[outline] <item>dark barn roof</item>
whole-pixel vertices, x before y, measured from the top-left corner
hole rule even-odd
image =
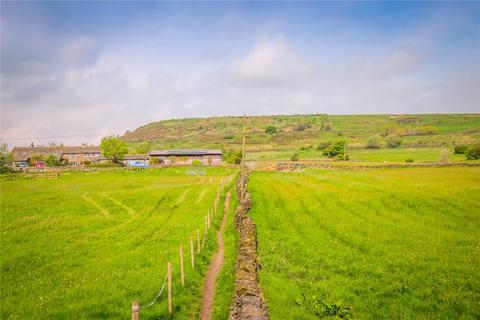
[[[59,158],[64,154],[72,154],[95,153],[100,153],[100,148],[96,146],[66,146],[62,147],[14,147],[11,152],[12,158],[13,156],[13,161],[25,161],[33,155],[42,155],[47,156],[51,154]]]
[[[185,150],[154,150],[149,153],[150,156],[199,156],[218,155],[222,155],[222,151],[220,150],[195,149],[189,149]]]
[[[128,154],[124,156],[123,160],[149,160],[149,156],[146,154]]]

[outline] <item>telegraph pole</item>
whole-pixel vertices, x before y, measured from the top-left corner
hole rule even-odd
[[[246,114],[244,114],[243,119],[243,131],[242,150],[241,169],[241,183],[242,181],[241,190],[241,195],[240,200],[242,201],[244,200],[245,192],[245,154],[246,134],[246,123],[247,117],[246,119]]]

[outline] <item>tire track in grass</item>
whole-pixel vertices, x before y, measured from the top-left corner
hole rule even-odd
[[[185,199],[188,194],[190,190],[191,189],[188,189],[184,191],[180,196],[176,202],[175,205],[176,206],[180,205]]]
[[[200,193],[195,202],[195,204],[197,204],[201,203],[201,202],[203,199],[208,189],[209,188],[204,188]]]
[[[211,263],[208,269],[203,289],[202,308],[200,316],[200,320],[210,320],[212,317],[214,303],[215,297],[215,290],[216,282],[217,278],[223,267],[224,263],[224,251],[225,253],[224,243],[222,235],[224,229],[227,222],[227,216],[229,211],[230,197],[230,191],[226,193],[225,205],[225,209],[220,228],[217,232],[217,244],[218,250],[215,254]]]
[[[88,203],[92,205],[99,210],[101,214],[107,217],[110,217],[110,212],[106,209],[104,208],[93,199],[84,194],[82,196],[84,200],[88,202]]]
[[[132,218],[136,215],[133,209],[124,204],[117,199],[105,193],[102,193],[101,196],[111,201],[128,212]]]

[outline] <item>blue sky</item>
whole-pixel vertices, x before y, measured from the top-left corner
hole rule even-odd
[[[2,138],[11,145],[28,145],[32,137],[76,136],[68,138],[32,139],[43,145],[51,141],[73,144],[81,142],[97,143],[102,134],[119,134],[149,122],[169,118],[253,114],[326,113],[334,114],[367,113],[463,113],[480,112],[480,3],[470,2],[43,2],[1,2],[1,76]]]

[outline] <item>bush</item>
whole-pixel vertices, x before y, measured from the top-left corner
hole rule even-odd
[[[291,156],[290,160],[293,161],[298,161],[299,159],[299,157],[297,153],[295,153]]]
[[[104,162],[102,163],[96,163],[89,165],[86,166],[91,167],[104,168],[115,167],[123,167],[123,165],[122,163],[114,162]]]
[[[456,154],[465,154],[469,147],[468,145],[457,145],[456,147],[455,145],[454,152]]]
[[[223,152],[223,156],[226,163],[231,164],[239,164],[241,163],[242,155],[242,151],[240,150],[234,151],[236,150],[231,150]]]
[[[410,159],[406,159],[405,162],[408,163],[412,163],[415,161],[413,159],[409,158]]]
[[[388,139],[386,144],[388,148],[397,148],[401,146],[402,140],[398,138],[392,138]]]
[[[52,154],[48,156],[45,161],[46,165],[50,167],[60,166],[60,162],[55,155]]]
[[[467,157],[468,160],[480,159],[480,143],[476,143],[469,146],[465,153]]]
[[[317,150],[322,151],[328,148],[332,145],[332,142],[330,141],[326,141],[328,142],[320,142],[318,146],[317,145]]]
[[[192,165],[198,166],[202,164],[203,163],[199,160],[193,160],[192,163]]]
[[[277,131],[277,127],[273,125],[268,125],[265,129],[265,133],[271,134],[275,134]]]
[[[325,155],[331,158],[335,157],[340,154],[343,155],[344,155],[346,143],[344,140],[341,140],[334,143],[334,144],[327,148],[323,150],[323,155]]]
[[[380,143],[378,137],[374,136],[376,137],[370,137],[367,142],[366,147],[366,148],[371,149],[376,149],[380,148]]]
[[[296,131],[302,131],[306,130],[306,129],[311,127],[311,124],[309,123],[298,123],[294,129]]]
[[[224,137],[224,139],[233,139],[234,137],[234,135],[232,134],[226,134]]]

